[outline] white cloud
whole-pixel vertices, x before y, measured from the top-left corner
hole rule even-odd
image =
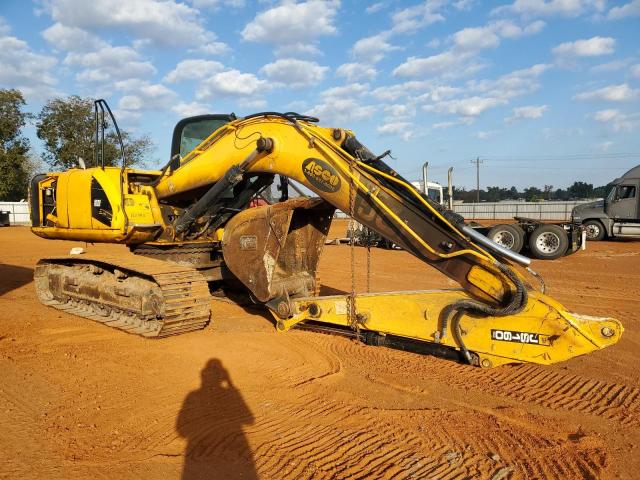
[[[499,46],[500,40],[491,27],[477,27],[475,28],[466,28],[456,32],[453,36],[454,45],[464,50],[477,50]]]
[[[325,123],[333,123],[336,125],[348,125],[358,121],[371,118],[377,109],[371,105],[365,105],[360,103],[361,97],[370,89],[368,84],[353,83],[343,86],[333,87],[326,90],[321,93],[321,102],[305,112],[307,114],[318,117]]]
[[[202,102],[180,102],[175,105],[171,108],[179,117],[183,118],[191,116],[200,115],[210,113],[210,107]]]
[[[375,78],[378,72],[375,68],[369,65],[360,63],[347,63],[339,66],[336,71],[337,76],[346,78],[347,81],[351,83],[360,80],[371,80]]]
[[[632,0],[632,1],[624,5],[611,8],[608,13],[607,18],[610,19],[615,20],[627,18],[629,17],[640,16],[640,0]]]
[[[591,12],[601,12],[604,8],[604,0],[516,0],[513,4],[495,8],[491,14],[509,13],[513,13],[525,16],[555,16],[576,17]]]
[[[415,116],[416,110],[414,105],[408,104],[391,104],[393,105],[388,105],[384,107],[384,111],[388,113],[393,117],[411,117]]]
[[[386,6],[384,2],[377,2],[373,4],[372,4],[365,9],[366,13],[372,14],[380,11],[386,7],[384,6]]]
[[[411,32],[439,21],[444,21],[444,16],[438,11],[444,7],[446,2],[439,0],[427,0],[420,4],[406,8],[397,12],[392,15],[393,26],[392,29],[394,33],[402,33]]]
[[[351,50],[352,55],[357,59],[363,62],[372,63],[376,63],[383,59],[386,54],[395,50],[399,50],[399,47],[391,45],[387,40],[390,38],[390,32],[383,32],[378,34],[360,39],[354,45]]]
[[[599,122],[607,124],[612,127],[614,131],[631,131],[633,128],[633,123],[630,117],[616,109],[607,109],[598,111],[591,115],[591,118]]]
[[[209,76],[200,83],[196,91],[196,98],[199,100],[206,100],[214,98],[230,96],[250,96],[269,88],[269,83],[258,78],[254,74],[248,73],[243,73],[237,70],[232,69]]]
[[[242,30],[242,36],[245,41],[282,45],[311,44],[319,37],[338,33],[334,21],[340,4],[339,0],[322,1],[318,0],[311,0],[303,3],[285,3],[260,13]]]
[[[393,75],[401,77],[416,77],[435,76],[458,72],[462,73],[464,65],[469,58],[469,54],[459,54],[450,50],[442,53],[427,57],[410,57],[403,63],[393,70]]]
[[[115,86],[126,93],[118,101],[118,117],[126,120],[137,123],[141,116],[141,111],[156,110],[165,110],[173,107],[177,94],[172,90],[160,84],[152,84],[145,80],[131,79],[121,82],[116,82]]]
[[[380,125],[375,130],[382,135],[396,135],[400,136],[403,140],[407,141],[414,137],[413,122],[399,121],[391,121]]]
[[[254,111],[265,110],[267,106],[267,100],[258,98],[248,99],[243,98],[238,101],[239,106],[250,109]]]
[[[105,45],[97,50],[90,52],[72,52],[67,55],[63,63],[67,65],[85,68],[76,75],[77,80],[84,82],[107,84],[117,80],[122,80],[130,78],[146,78],[156,73],[156,69],[151,62],[142,60],[138,52],[131,47],[123,46],[114,47],[109,45]]]
[[[53,25],[42,32],[42,36],[57,50],[70,51],[84,51],[93,50],[107,46],[107,44],[95,36],[84,30],[76,27],[69,27],[59,23],[54,23]]]
[[[637,65],[632,66],[630,70],[632,76],[633,76],[636,78],[640,78],[640,64],[635,64]]]
[[[191,59],[179,62],[174,69],[165,76],[164,81],[171,83],[176,83],[188,80],[199,80],[211,75],[225,70],[224,65],[220,62],[201,59]]]
[[[534,35],[540,32],[547,24],[541,20],[537,20],[522,27],[508,20],[501,20],[492,23],[488,26],[501,37],[506,38],[519,38],[525,36]]]
[[[472,117],[460,117],[454,121],[447,121],[439,122],[432,124],[431,128],[436,129],[447,129],[459,125],[470,125],[476,120]]]
[[[335,126],[344,125],[349,125],[355,122],[367,119],[372,117],[376,110],[374,106],[368,105],[362,105],[352,98],[329,98],[322,103],[315,106],[305,113],[309,115],[318,117],[325,124],[333,123]]]
[[[453,3],[453,7],[457,10],[462,11],[466,11],[470,10],[475,2],[475,0],[459,0]]]
[[[516,70],[495,79],[477,81],[473,80],[466,83],[466,90],[481,93],[486,96],[490,96],[507,100],[536,91],[539,87],[538,77],[542,75],[551,66],[544,64],[537,64],[525,69]]]
[[[212,40],[215,36],[203,28],[199,11],[183,3],[179,3],[174,0],[105,0],[97,1],[75,0],[46,0],[45,9],[53,19],[66,27],[77,28],[92,32],[103,30],[115,31],[119,30],[135,38],[147,40],[158,45],[180,46],[191,45],[200,45]]]
[[[279,57],[288,57],[297,56],[314,55],[319,56],[323,54],[323,53],[315,44],[298,42],[298,43],[282,45],[277,47],[274,51],[275,55]]]
[[[508,103],[504,99],[488,97],[473,96],[464,98],[445,101],[430,105],[423,105],[423,110],[430,112],[446,113],[454,115],[458,115],[464,117],[474,117],[478,116],[487,110]]]
[[[325,66],[321,66],[315,62],[301,60],[290,58],[279,59],[274,62],[265,65],[260,69],[266,76],[271,81],[285,85],[295,89],[298,89],[316,85],[322,81],[329,68]]]
[[[193,51],[207,55],[216,56],[224,55],[230,51],[230,47],[225,43],[216,41],[211,41],[213,42],[206,43],[190,51]]]
[[[51,71],[57,64],[57,60],[53,57],[34,53],[26,42],[8,34],[10,30],[0,16],[0,86],[8,88],[16,88],[22,90],[27,98],[43,99],[55,93],[54,87],[57,82]]]
[[[444,85],[438,85],[431,89],[427,92],[417,97],[415,101],[422,102],[439,102],[445,100],[454,96],[462,91],[461,88]]]
[[[625,82],[624,84],[612,85],[596,90],[587,92],[583,92],[576,95],[573,98],[577,100],[599,100],[620,102],[624,102],[632,100],[640,96],[640,90],[630,88]]]
[[[370,92],[371,96],[379,100],[390,102],[396,101],[398,99],[409,95],[413,96],[433,87],[433,83],[429,81],[416,81],[414,80],[392,85],[379,87]]]
[[[589,39],[579,40],[572,42],[565,42],[553,48],[552,52],[556,55],[560,56],[583,57],[589,57],[613,54],[616,40],[610,37],[603,37],[597,36]]]
[[[496,130],[491,130],[487,131],[478,131],[473,134],[475,138],[482,140],[483,140],[489,139],[495,136],[500,131]]]
[[[439,122],[432,124],[432,128],[435,129],[447,129],[459,124],[458,122],[448,121],[444,121],[446,122]]]
[[[0,35],[2,36],[7,35],[10,33],[11,29],[4,18],[0,15]]]
[[[432,88],[427,92],[416,99],[420,102],[428,102],[421,107],[425,111],[459,116],[458,123],[469,123],[476,117],[488,110],[508,104],[512,99],[532,92],[539,88],[538,77],[547,70],[548,65],[538,64],[531,67],[515,71],[497,78],[478,81],[473,80],[467,82],[464,88],[441,85]],[[517,113],[522,116],[534,114],[533,107],[525,107]],[[463,97],[455,98],[459,93],[465,93]],[[544,111],[544,107],[538,107]]]
[[[605,73],[612,72],[624,69],[631,63],[632,59],[619,59],[613,61],[597,65],[590,68],[590,73]]]
[[[359,96],[365,93],[369,90],[369,84],[354,83],[343,86],[332,87],[322,92],[321,95],[324,98],[333,98],[350,97]]]
[[[476,60],[477,55],[485,49],[498,47],[502,38],[517,38],[538,33],[544,28],[545,23],[541,21],[536,21],[521,27],[510,21],[501,20],[493,22],[481,27],[473,27],[465,28],[454,33],[452,37],[452,47],[438,54],[426,57],[410,57],[393,71],[394,76],[413,77],[429,75],[436,76],[444,76],[453,78],[468,75],[476,72],[485,66]]]
[[[598,149],[602,152],[608,152],[614,144],[614,142],[612,141],[605,141],[598,144]]]
[[[245,0],[188,0],[194,7],[199,8],[205,8],[215,10],[217,10],[223,7],[242,8],[246,5]]]
[[[130,94],[121,97],[119,107],[131,110],[138,109],[152,109],[161,108],[171,102],[176,98],[176,93],[172,90],[161,84],[153,84],[143,80],[130,80],[123,82],[116,82],[116,87]]]
[[[526,106],[514,108],[512,115],[504,120],[509,123],[513,123],[519,120],[526,119],[537,119],[542,117],[544,113],[548,108],[548,105],[542,105],[538,106]]]

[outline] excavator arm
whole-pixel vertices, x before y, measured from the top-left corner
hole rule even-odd
[[[183,158],[175,159],[159,172],[124,174],[128,182],[120,183],[121,213],[127,213],[127,197],[148,198],[151,219],[142,224],[112,220],[113,237],[103,240],[152,247],[210,246],[223,255],[221,278],[228,282],[243,285],[257,302],[265,304],[275,317],[278,329],[284,331],[301,323],[350,329],[371,343],[422,349],[461,357],[464,361],[485,367],[515,362],[553,363],[616,343],[623,331],[619,321],[570,314],[556,301],[532,289],[511,263],[529,264],[527,259],[503,250],[466,226],[462,218],[428,199],[370,151],[349,130],[318,127],[311,118],[293,114],[262,113],[231,121],[219,128]],[[381,234],[457,282],[463,289],[319,297],[315,272],[326,235],[335,208],[349,213],[354,219]],[[257,208],[243,208],[248,198],[272,181],[275,175],[294,180],[315,193],[319,199],[296,199]],[[44,237],[86,239],[92,229],[70,235],[42,226],[33,230]],[[51,176],[39,181],[42,186],[51,185]],[[137,211],[132,207],[125,220]]]
[[[183,160],[179,168],[162,178],[155,188],[159,198],[168,197],[211,183],[218,185],[223,176],[255,173],[283,175],[302,184],[332,206],[348,213],[356,220],[391,240],[460,284],[463,290],[451,291],[380,294],[326,298],[295,296],[300,290],[274,287],[280,245],[287,243],[287,230],[291,231],[291,219],[282,213],[300,208],[300,203],[245,210],[232,218],[225,226],[222,249],[227,267],[274,313],[279,329],[285,330],[303,321],[353,327],[369,332],[366,338],[378,343],[410,339],[458,349],[466,361],[487,366],[516,361],[554,362],[616,342],[623,328],[613,319],[594,320],[570,315],[563,307],[544,295],[531,290],[520,273],[507,264],[507,260],[528,262],[486,242],[493,249],[491,253],[470,238],[472,232],[460,217],[443,209],[419,192],[365,147],[347,130],[322,128],[295,116],[260,114],[233,122],[216,132]],[[184,231],[200,212],[196,203],[194,210],[177,222],[176,232]],[[306,245],[296,239],[294,248],[319,251],[318,236],[309,235]],[[284,281],[295,279],[295,272],[285,269]],[[270,244],[269,237],[274,228],[276,241]],[[323,218],[320,211],[312,219]],[[315,269],[316,257],[309,262]]]

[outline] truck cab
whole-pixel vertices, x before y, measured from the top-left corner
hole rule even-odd
[[[605,199],[577,206],[572,210],[572,220],[585,226],[588,240],[597,241],[609,237],[640,237],[640,164],[627,172],[621,177],[616,179],[609,184],[611,188]]]

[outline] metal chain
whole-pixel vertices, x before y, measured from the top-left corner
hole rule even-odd
[[[367,258],[366,266],[367,274],[367,281],[366,285],[367,293],[371,293],[371,242],[369,241],[368,240],[366,248]]]
[[[356,310],[356,289],[355,266],[355,222],[354,218],[355,208],[355,187],[353,171],[353,161],[349,161],[349,171],[350,175],[349,190],[349,210],[350,222],[350,248],[351,270],[351,291],[347,298],[347,308],[348,320],[351,328],[355,330],[357,339],[360,339],[360,332]]]

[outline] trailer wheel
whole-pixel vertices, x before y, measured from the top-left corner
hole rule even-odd
[[[568,247],[568,238],[564,229],[558,225],[548,224],[542,224],[534,229],[529,238],[529,247],[533,256],[539,259],[553,260],[559,258],[564,255]]]
[[[524,231],[517,225],[500,224],[493,227],[489,230],[487,237],[496,243],[508,249],[517,253],[521,251],[524,244]]]
[[[587,239],[591,241],[599,241],[604,239],[606,235],[605,229],[602,223],[598,220],[589,220],[583,223],[585,228]]]

